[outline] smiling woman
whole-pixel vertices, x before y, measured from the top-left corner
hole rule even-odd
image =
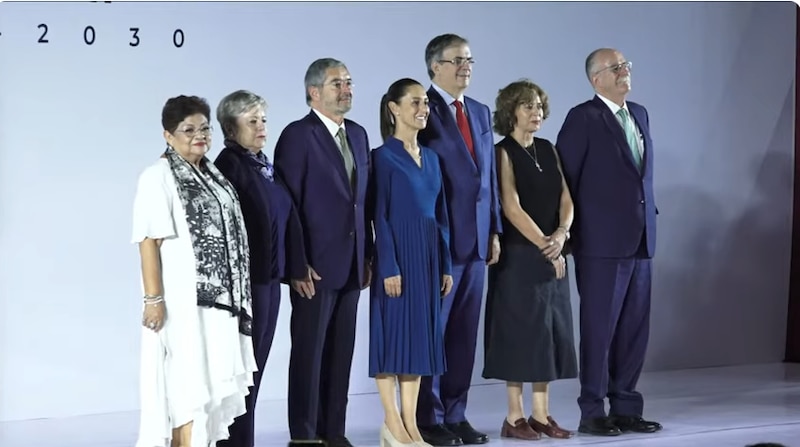
[[[139,244],[144,298],[140,388],[141,419],[138,447],[204,445],[227,437],[233,418],[245,412],[245,399],[256,367],[251,340],[252,326],[248,242],[237,194],[229,182],[205,156],[210,144],[209,106],[203,99],[192,96],[179,96],[168,100],[162,111],[162,122],[167,148],[163,156],[140,175],[134,203],[133,222],[133,242]]]
[[[385,143],[373,151],[376,206],[373,220],[376,234],[376,260],[377,270],[370,292],[370,350],[369,375],[375,378],[385,413],[385,422],[380,431],[381,444],[393,447],[414,445],[431,447],[424,441],[417,424],[416,415],[421,376],[441,375],[445,370],[443,326],[441,316],[442,298],[449,294],[453,283],[449,239],[449,223],[439,162],[436,153],[418,143],[418,132],[426,127],[429,114],[428,97],[420,82],[406,78],[394,82],[380,101],[380,127]],[[398,413],[394,397],[399,383],[402,411]]]

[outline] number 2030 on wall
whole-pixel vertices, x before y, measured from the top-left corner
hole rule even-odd
[[[90,25],[84,28],[82,33],[83,40],[86,45],[93,45],[98,37],[97,33],[94,27]],[[37,26],[39,33],[37,42],[41,44],[45,44],[49,43],[48,33],[49,29],[48,24],[42,23]],[[130,38],[128,45],[132,47],[136,47],[140,45],[141,41],[140,34],[140,28],[136,27],[129,28]],[[184,44],[186,38],[182,29],[175,29],[172,35],[172,43],[177,48],[181,48]]]

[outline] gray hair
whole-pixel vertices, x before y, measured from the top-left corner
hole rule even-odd
[[[239,90],[225,96],[220,102],[216,110],[216,118],[219,123],[225,138],[233,138],[236,127],[236,121],[240,116],[258,106],[266,109],[266,102],[261,96],[246,90]]]
[[[430,78],[433,79],[434,73],[431,68],[434,62],[438,61],[443,57],[443,53],[446,49],[456,45],[464,45],[468,44],[467,39],[455,34],[445,34],[434,37],[428,44],[425,50],[425,59],[427,66],[427,71]]]
[[[309,93],[309,88],[314,87],[321,88],[325,82],[327,70],[340,67],[347,68],[343,62],[333,58],[322,58],[314,61],[307,69],[304,80],[306,101],[307,105],[311,105],[311,97]]]
[[[585,61],[585,71],[586,75],[590,82],[595,71],[596,60],[595,60],[600,53],[611,51],[615,51],[610,48],[600,48],[591,52],[587,57]]]

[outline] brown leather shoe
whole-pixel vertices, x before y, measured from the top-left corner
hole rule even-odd
[[[525,440],[539,440],[542,436],[531,428],[524,418],[520,418],[514,422],[513,427],[505,418],[501,430],[501,437],[508,438],[513,438]]]
[[[561,428],[552,417],[548,416],[548,424],[545,425],[537,421],[531,416],[527,421],[529,426],[538,434],[544,434],[551,438],[566,439],[570,438],[575,434]]]

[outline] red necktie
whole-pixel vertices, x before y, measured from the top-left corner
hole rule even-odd
[[[457,100],[453,102],[456,108],[456,117],[457,125],[463,138],[468,150],[472,157],[475,161],[475,154],[469,124],[465,115],[461,101]]]

